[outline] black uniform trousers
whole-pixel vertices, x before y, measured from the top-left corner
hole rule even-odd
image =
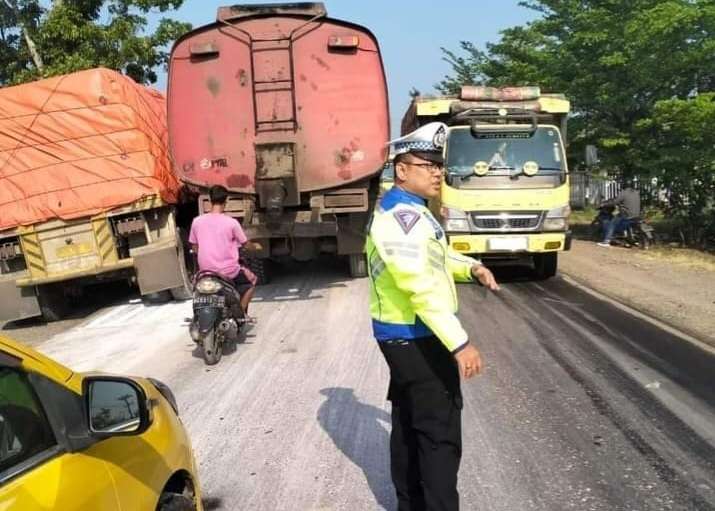
[[[455,511],[459,509],[459,497],[457,489],[457,477],[461,456],[461,418],[462,400],[458,367],[453,356],[435,336],[415,340],[378,342],[389,367],[391,377],[388,399],[392,401],[392,431],[390,443],[392,480],[396,490],[399,511]]]

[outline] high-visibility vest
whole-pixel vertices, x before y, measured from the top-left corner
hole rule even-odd
[[[473,280],[471,269],[480,262],[457,252],[450,248],[444,231],[426,206],[423,199],[396,186],[386,193],[373,213],[366,244],[366,251],[370,284],[370,310],[375,338],[379,341],[417,339],[434,335],[452,352],[460,350],[467,343],[468,337],[456,315],[458,304],[455,281],[468,282]]]

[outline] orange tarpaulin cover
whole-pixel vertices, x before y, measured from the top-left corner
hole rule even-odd
[[[0,90],[0,230],[37,223],[56,218],[66,220],[93,215],[128,204],[147,196],[158,195],[168,203],[176,202],[179,184],[171,169],[168,152],[165,96],[157,91],[137,84],[129,78],[111,70],[100,68],[47,79]]]

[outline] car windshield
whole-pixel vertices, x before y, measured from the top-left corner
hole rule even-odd
[[[509,136],[505,133],[497,138],[475,138],[468,127],[455,129],[450,132],[447,148],[445,167],[453,185],[460,188],[532,188],[555,187],[562,183],[565,171],[562,145],[558,130],[552,126],[540,126],[531,136]],[[522,174],[524,166],[529,161],[538,164],[538,172],[533,176],[526,176]],[[481,176],[475,175],[475,166],[486,170],[486,174]]]

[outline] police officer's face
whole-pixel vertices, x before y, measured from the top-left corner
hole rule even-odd
[[[409,154],[402,157],[396,166],[395,171],[398,180],[397,184],[406,190],[427,199],[435,198],[439,195],[443,172],[443,168],[442,164],[432,162],[419,157],[413,154]]]

